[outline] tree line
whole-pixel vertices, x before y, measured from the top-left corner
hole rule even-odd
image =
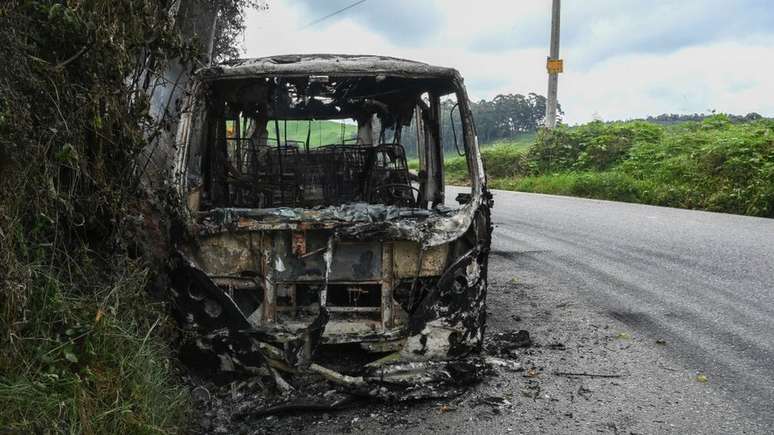
[[[658,124],[672,124],[692,121],[695,122],[700,122],[716,116],[715,111],[710,111],[709,114],[700,113],[688,114],[668,114],[666,113],[654,116],[652,115],[644,119],[645,121]],[[763,116],[755,112],[751,112],[745,115],[724,114],[731,123],[741,123],[755,121],[763,118]]]

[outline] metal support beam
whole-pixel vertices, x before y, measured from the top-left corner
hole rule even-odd
[[[382,277],[381,300],[381,307],[382,315],[381,321],[383,330],[387,330],[393,326],[393,288],[395,283],[393,275],[394,267],[394,260],[393,243],[387,242],[383,244],[382,255]]]

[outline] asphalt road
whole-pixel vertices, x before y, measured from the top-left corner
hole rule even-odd
[[[637,334],[666,341],[673,356],[684,368],[707,375],[709,387],[715,389],[735,412],[743,412],[761,428],[774,426],[774,220],[614,202],[512,192],[495,191],[493,261],[510,263],[514,270],[553,280],[571,291],[582,304],[594,307],[627,325]]]
[[[575,198],[495,191],[493,247],[489,262],[485,354],[500,359],[489,375],[457,397],[393,403],[368,402],[334,413],[295,413],[235,422],[257,433],[481,434],[504,433],[607,433],[612,434],[691,433],[768,434],[774,426],[774,327],[774,220]],[[504,337],[520,329],[528,332],[533,344],[514,349]],[[448,197],[452,199],[461,188],[449,188]],[[235,395],[228,386],[227,397]]]

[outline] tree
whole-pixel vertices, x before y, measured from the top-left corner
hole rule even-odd
[[[183,431],[187,402],[169,360],[168,333],[175,330],[167,323],[164,310],[144,293],[150,271],[164,266],[166,258],[156,247],[164,241],[150,239],[156,234],[168,235],[171,228],[164,212],[167,191],[142,191],[136,187],[154,137],[170,125],[150,109],[159,98],[160,76],[173,62],[188,69],[196,67],[213,52],[200,53],[201,47],[220,47],[208,41],[219,31],[201,32],[197,39],[184,30],[202,28],[193,22],[211,23],[198,7],[218,15],[241,14],[240,0],[5,0],[0,3],[0,125],[0,365],[0,383],[5,391],[24,391],[20,394],[0,394],[0,422],[9,432],[135,433]],[[242,25],[238,18],[223,21],[224,30]]]
[[[510,138],[520,134],[534,132],[543,125],[546,107],[546,97],[534,93],[530,93],[525,96],[520,94],[501,94],[496,96],[491,100],[482,99],[477,102],[471,102],[470,106],[474,116],[478,138],[480,143],[489,143],[497,140]],[[445,153],[455,153],[454,136],[456,132],[458,144],[461,150],[461,126],[457,109],[452,112],[456,102],[451,99],[442,100],[441,111],[441,135]],[[402,137],[402,142],[409,155],[416,155],[416,133],[413,124],[404,130]],[[453,115],[455,130],[452,129],[451,115]],[[559,115],[563,114],[559,105]]]
[[[500,139],[512,137],[519,134],[536,131],[543,124],[546,106],[546,97],[534,93],[530,93],[526,96],[519,94],[499,94],[490,101],[482,100],[476,103],[472,103],[471,108],[475,117],[479,140],[483,143],[491,142]],[[564,114],[559,107],[559,113]]]

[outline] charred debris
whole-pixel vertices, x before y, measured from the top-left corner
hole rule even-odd
[[[485,328],[488,255],[492,228],[490,219],[491,195],[486,191],[483,169],[463,81],[455,70],[400,59],[370,56],[305,55],[244,60],[198,71],[180,122],[175,153],[175,187],[180,197],[185,230],[177,244],[170,275],[175,313],[188,338],[181,351],[185,359],[204,374],[232,379],[247,377],[275,392],[290,393],[305,378],[325,379],[347,394],[395,401],[451,395],[480,378],[487,365],[480,353]],[[444,144],[453,143],[466,158],[471,182],[470,191],[447,202],[443,174]],[[333,120],[357,131],[332,143],[314,143],[314,123]],[[335,346],[357,347],[370,355],[352,368],[352,359],[341,354],[320,358],[320,354]],[[410,129],[415,135],[418,170],[410,171],[402,138]],[[440,120],[441,99],[457,101],[452,120]],[[308,127],[304,138],[288,139],[287,123]],[[441,122],[455,122],[455,137],[441,137]]]

